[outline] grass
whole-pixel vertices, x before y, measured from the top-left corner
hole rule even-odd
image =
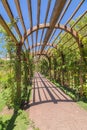
[[[12,116],[10,115],[4,115],[0,117],[0,130],[27,130],[29,123],[28,118],[25,112],[20,110],[17,114],[13,114]]]
[[[9,115],[3,114],[5,115],[0,115],[0,130],[27,130],[29,127],[33,129],[31,130],[39,130],[39,128],[36,128],[36,127],[33,121],[30,120],[27,115],[25,111],[19,110],[17,114]],[[0,113],[2,111],[5,106],[6,106],[5,101],[3,97],[3,94],[0,90]],[[29,99],[31,99],[32,95],[31,97],[31,92],[30,90],[29,93]],[[31,88],[29,85],[29,89],[31,90]]]
[[[39,130],[39,128],[36,128],[36,127],[33,121],[30,120],[27,115],[25,111],[21,110],[19,110],[17,114],[9,115],[7,115],[3,114],[5,115],[0,115],[0,130],[27,130],[29,127],[33,129],[31,130]],[[5,102],[3,98],[3,95],[0,91],[0,113],[6,105],[5,106]],[[30,95],[29,99],[30,98],[32,97],[30,92],[29,97]]]
[[[25,111],[21,110],[19,110],[17,114],[9,115],[3,114],[5,115],[0,115],[0,130],[27,130],[29,127],[33,129],[31,130],[39,130],[39,128],[36,128],[36,127],[33,121],[30,120],[27,115]],[[3,92],[2,94],[0,90],[0,113],[2,111],[5,106],[6,106],[5,101],[3,98]],[[30,92],[29,96],[29,100],[32,96],[31,95],[31,91],[28,92]]]
[[[0,130],[27,130],[28,128],[32,128],[32,130],[39,130],[39,128],[36,128],[34,122],[29,119],[25,111],[21,110],[19,110],[17,114],[13,114],[12,116],[10,115],[6,115],[0,116]]]
[[[77,103],[80,107],[85,109],[86,111],[87,109],[87,103],[86,103],[82,101],[78,101]]]

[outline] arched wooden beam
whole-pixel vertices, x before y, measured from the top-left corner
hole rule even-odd
[[[41,58],[45,58],[45,60],[47,60],[49,64],[49,57],[46,55],[41,55],[41,57],[39,58],[43,57]],[[33,63],[35,63],[39,62],[40,58],[39,60],[38,58],[38,60]],[[37,53],[37,55],[38,55],[38,54]]]
[[[23,44],[26,38],[34,32],[40,29],[47,28],[51,28],[50,23],[46,23],[48,24],[40,24],[37,26],[35,26],[31,29],[27,30],[27,31],[23,37],[22,38],[22,44]],[[61,29],[69,33],[75,38],[78,43],[79,41],[78,33],[73,29],[65,25],[60,24],[56,24],[54,28],[57,29]]]
[[[32,56],[40,55],[46,55],[44,56],[51,57],[49,56],[51,55],[47,54],[47,51],[43,51],[43,53],[41,54],[40,51],[35,52],[37,53],[32,52]],[[30,54],[31,54],[31,53],[30,52]]]
[[[34,45],[29,47],[30,50],[38,46],[42,46],[43,44],[42,42],[41,44],[40,43],[34,44],[32,44]],[[54,48],[57,49],[57,46],[52,45],[54,44],[47,43],[46,46],[49,46]]]
[[[40,56],[38,55],[46,57],[49,63],[50,61],[50,54],[49,56],[45,50],[41,55],[40,51],[35,52],[37,53],[33,53],[33,56],[38,56],[36,55]]]

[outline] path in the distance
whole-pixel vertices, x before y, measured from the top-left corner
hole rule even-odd
[[[49,81],[49,80],[44,77],[39,73],[35,73],[35,75],[33,81],[33,88],[32,95],[33,93],[33,98],[30,104],[29,112],[29,116],[35,123],[40,129],[41,130],[87,130],[87,113],[86,111],[82,109],[65,94],[58,88],[56,88],[54,84]]]

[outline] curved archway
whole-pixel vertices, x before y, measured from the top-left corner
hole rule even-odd
[[[32,55],[34,56],[38,55],[43,55],[48,58],[50,57],[50,54],[49,56],[45,50],[42,54],[39,52],[41,51],[37,51],[35,54],[33,51]]]
[[[39,51],[35,52],[37,53],[33,53],[33,56],[39,56],[39,54],[41,59],[41,56],[45,57],[50,65],[50,56],[48,56],[46,52],[43,52],[41,55]]]
[[[47,28],[51,28],[50,23],[46,23],[48,24],[40,24],[37,26],[35,26],[31,29],[27,30],[27,31],[22,38],[22,42],[21,40],[22,44],[23,44],[26,38],[31,34],[36,31],[40,29]],[[65,25],[60,24],[56,24],[54,28],[57,29],[61,29],[69,33],[75,38],[78,43],[79,41],[78,33],[73,29],[72,28]]]
[[[38,46],[42,46],[44,44],[40,43],[42,44],[38,43],[37,44],[33,44],[35,45],[29,47],[29,49],[32,49]],[[57,47],[52,44],[48,43],[47,42],[46,46],[49,46],[54,48],[57,49]]]

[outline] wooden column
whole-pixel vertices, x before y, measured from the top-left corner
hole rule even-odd
[[[54,78],[56,81],[56,74],[57,74],[56,70],[57,62],[55,57],[53,58],[54,68]]]
[[[80,86],[81,84],[80,92],[80,96],[84,95],[83,94],[83,87],[85,74],[83,74],[83,67],[85,67],[85,71],[87,72],[87,68],[86,65],[87,67],[87,62],[85,56],[84,49],[84,45],[83,47],[82,41],[79,41],[79,45],[80,55],[81,56],[79,64],[80,64],[79,76]]]
[[[86,60],[84,51],[84,47],[81,40],[80,42],[79,40],[79,47],[81,59],[81,60],[86,66]]]
[[[16,102],[17,100],[16,104],[20,107],[21,103],[21,51],[22,47],[20,42],[17,46],[16,55],[16,76],[17,90],[17,97]]]
[[[51,57],[49,57],[49,70],[50,80],[51,78]]]
[[[65,63],[64,55],[62,51],[61,53],[61,57],[62,63],[62,82],[61,83],[64,87],[64,79],[65,71],[64,73],[65,69],[63,67]]]

